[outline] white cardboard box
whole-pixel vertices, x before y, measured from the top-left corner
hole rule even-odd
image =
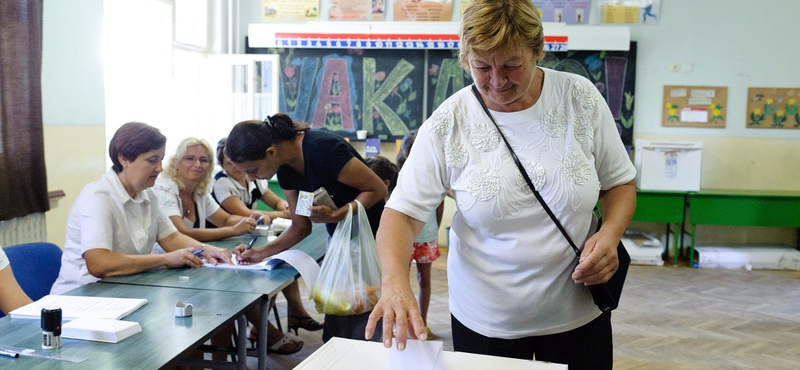
[[[754,246],[739,245],[735,246],[699,246],[695,248],[698,256],[698,267],[702,268],[753,269],[790,270],[800,270],[800,252],[788,246]]]
[[[636,180],[638,188],[644,190],[687,191],[700,191],[701,177],[702,142],[666,140],[653,140],[635,139],[635,154],[634,163],[637,170]]]

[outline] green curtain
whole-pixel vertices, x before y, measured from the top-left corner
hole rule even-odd
[[[41,85],[42,43],[42,0],[0,0],[0,220],[6,220],[49,210],[46,173],[44,154]]]

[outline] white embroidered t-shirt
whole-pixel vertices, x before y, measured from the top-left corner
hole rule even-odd
[[[488,337],[509,339],[564,332],[585,325],[600,314],[587,288],[572,281],[571,275],[577,262],[575,254],[529,189],[492,122],[467,86],[447,99],[420,128],[413,150],[399,175],[398,184],[386,206],[424,222],[428,220],[449,189],[453,190],[456,203],[449,240],[448,273],[451,313],[471,330]],[[542,68],[545,74],[543,91],[536,104],[522,111],[492,114],[524,166],[535,186],[579,248],[592,233],[592,212],[600,192],[629,182],[635,178],[635,170],[622,143],[610,111],[593,84],[581,76]]]

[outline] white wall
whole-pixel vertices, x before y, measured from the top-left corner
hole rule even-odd
[[[768,2],[753,2],[722,0],[662,0],[661,21],[657,26],[631,26],[632,39],[638,43],[634,134],[686,135],[720,137],[800,139],[800,130],[746,129],[746,103],[748,87],[800,87],[800,74],[798,70],[800,51],[796,41],[800,31],[796,18],[800,11],[800,0],[772,0]],[[728,86],[727,124],[725,129],[699,128],[675,128],[661,127],[663,85]],[[671,72],[667,69],[672,62],[692,64],[692,72]]]

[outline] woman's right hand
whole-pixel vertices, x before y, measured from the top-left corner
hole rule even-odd
[[[233,230],[235,235],[241,235],[247,233],[251,233],[255,230],[256,224],[256,220],[252,218],[248,217],[243,217],[239,222],[232,226],[231,226]]]
[[[381,297],[370,315],[365,332],[366,339],[370,339],[374,333],[377,321],[383,317],[383,336],[382,341],[385,347],[389,349],[392,345],[393,325],[396,324],[397,348],[400,352],[405,349],[407,340],[407,332],[413,339],[427,340],[427,332],[415,298],[408,281],[404,283],[394,284],[382,283]]]
[[[260,250],[254,249],[246,250],[246,244],[241,244],[234,248],[232,252],[239,263],[243,265],[260,262],[265,258],[261,256]]]
[[[192,253],[192,248],[183,248],[164,254],[166,267],[171,268],[179,268],[185,265],[192,267],[199,267],[203,265],[202,260],[197,256]]]

